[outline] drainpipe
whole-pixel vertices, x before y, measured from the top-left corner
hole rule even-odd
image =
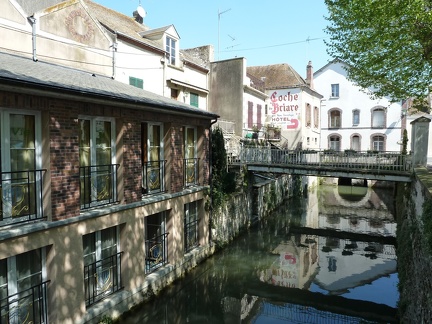
[[[33,61],[36,62],[38,61],[36,53],[36,19],[32,16],[27,18],[29,19],[28,20],[32,26],[32,49]]]
[[[165,97],[166,78],[166,59],[165,55],[161,57],[160,61],[163,66],[163,74],[162,91],[162,95]]]
[[[212,168],[212,125],[214,125],[217,121],[217,119],[213,121],[211,121],[209,129],[209,167],[210,175],[209,173],[210,193],[210,199],[209,220],[209,242],[210,248],[212,245],[212,226],[213,216],[212,218],[213,212],[213,193]]]
[[[119,45],[115,42],[109,47],[112,47],[113,52],[112,53],[112,79],[115,79],[116,75],[116,57],[117,45]]]

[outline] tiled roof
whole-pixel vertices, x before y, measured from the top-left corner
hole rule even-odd
[[[140,32],[145,32],[151,29],[144,24],[139,23],[131,16],[127,16],[116,11],[103,6],[93,1],[89,0],[84,0],[92,15],[103,25],[109,29],[114,32],[119,32],[138,41],[143,43],[148,44],[154,47],[161,48],[161,46],[156,42],[146,39],[139,35]]]
[[[152,29],[144,24],[141,24],[135,21],[135,19],[103,6],[90,0],[83,0],[91,12],[100,23],[113,32],[118,32],[137,41],[165,51],[162,43],[143,37],[144,36],[166,31],[172,25]],[[181,57],[204,68],[206,65],[203,61],[189,55],[181,50],[180,49]]]
[[[176,113],[193,114],[197,116],[204,116],[208,118],[218,118],[216,114],[193,107],[182,102],[161,96],[114,80],[108,77],[93,74],[65,67],[43,62],[34,62],[32,59],[0,52],[0,85],[6,85],[22,86],[22,92],[34,90],[45,90],[54,91],[63,94],[71,94],[77,96],[78,100],[84,101],[88,98],[106,100],[110,102],[119,102],[136,104],[138,109],[146,107],[160,108],[164,110],[168,113]]]
[[[262,66],[255,66],[247,67],[247,73],[265,82],[265,89],[273,89],[294,87],[305,86],[307,85],[306,81],[289,65],[285,63],[281,63],[283,64],[278,64]]]

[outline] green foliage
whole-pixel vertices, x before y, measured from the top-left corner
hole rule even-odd
[[[432,83],[432,19],[431,4],[429,0],[390,0],[386,1],[370,0],[325,0],[330,15],[326,19],[330,22],[325,31],[331,36],[327,42],[329,55],[347,64],[348,77],[376,97],[388,96],[395,101],[412,97],[424,97],[429,91],[429,87]]]
[[[431,254],[432,252],[432,200],[430,199],[424,203],[423,208],[423,213],[422,217],[424,226],[424,231],[425,237],[429,251]]]
[[[111,317],[110,317],[106,315],[104,315],[101,320],[100,320],[98,324],[110,324],[114,323],[114,322]]]
[[[235,174],[227,172],[227,156],[226,152],[224,139],[222,130],[218,127],[213,129],[211,134],[212,138],[212,182],[213,186],[212,199],[212,208],[216,209],[221,206],[225,200],[227,194],[234,192],[236,188]]]
[[[402,154],[405,155],[407,154],[407,148],[408,138],[407,131],[405,128],[403,132],[402,147]]]

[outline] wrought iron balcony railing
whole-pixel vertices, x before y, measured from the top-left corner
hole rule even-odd
[[[88,209],[97,206],[106,205],[118,202],[117,185],[117,172],[119,165],[117,164],[112,164],[108,165],[104,165],[84,166],[80,167],[80,199],[81,209]]]
[[[43,173],[47,170],[22,170],[24,171],[5,172],[1,172],[0,193],[0,226],[2,226],[36,220],[44,219],[42,203]]]
[[[189,159],[184,159],[184,186],[187,187],[200,184],[199,183],[199,158],[193,158]]]
[[[184,229],[185,248],[185,252],[188,252],[199,245],[198,240],[198,220],[192,220],[194,221],[185,224]]]
[[[158,160],[156,161],[145,162],[143,165],[142,178],[142,188],[143,194],[153,194],[163,192],[165,192],[165,170],[166,160]]]
[[[160,267],[168,262],[168,237],[169,233],[165,233],[161,235],[145,241],[145,246],[146,256],[145,260],[146,266],[146,273],[151,272]]]
[[[84,266],[85,296],[85,301],[87,307],[122,289],[121,270],[121,256],[123,252],[119,252],[106,258]]]
[[[0,324],[19,323],[43,324],[48,323],[47,298],[47,287],[49,280],[38,285],[36,285],[28,289],[6,297],[0,300]]]

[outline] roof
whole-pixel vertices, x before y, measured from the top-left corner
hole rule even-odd
[[[321,72],[330,66],[334,64],[335,64],[339,63],[343,65],[347,65],[346,63],[341,60],[337,58],[335,59],[334,59],[330,61],[325,65],[318,70],[314,72],[314,75],[319,73]]]
[[[170,27],[176,28],[172,25],[152,29],[148,26],[137,22],[132,16],[130,17],[116,11],[103,6],[91,0],[84,0],[85,3],[93,16],[104,26],[109,30],[116,33],[119,33],[133,40],[160,50],[165,51],[163,44],[159,41],[159,42],[146,37],[156,34],[166,32]],[[180,50],[182,58],[199,66],[205,67],[207,65],[203,61]]]
[[[283,64],[278,64],[262,66],[255,66],[247,67],[247,73],[255,77],[264,81],[266,89],[276,89],[294,87],[303,86],[307,86],[306,82],[291,66],[285,63],[281,63]]]
[[[169,113],[178,114],[186,114],[213,119],[218,118],[218,115],[204,110],[198,109],[189,105],[173,99],[168,98],[116,81],[111,78],[82,71],[66,67],[43,62],[34,62],[32,59],[15,55],[0,52],[0,89],[9,86],[19,87],[19,91],[23,93],[30,93],[35,90],[41,90],[54,92],[58,95],[74,95],[73,100],[85,101],[88,99],[96,99],[108,101],[111,104],[120,103],[122,104],[127,103],[135,105],[137,109],[154,108],[163,110]]]

